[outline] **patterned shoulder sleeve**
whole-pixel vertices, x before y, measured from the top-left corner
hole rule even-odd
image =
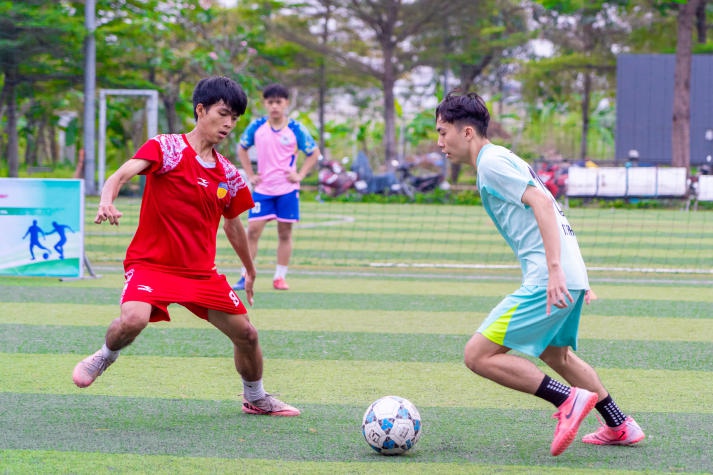
[[[247,185],[242,176],[235,165],[222,155],[220,153],[216,153],[219,161],[225,172],[229,195],[231,198],[235,197],[242,188],[246,188]]]
[[[174,169],[180,162],[183,156],[183,152],[187,147],[187,145],[181,134],[163,134],[153,137],[151,140],[158,143],[161,151],[162,159],[162,163],[160,169],[155,173],[160,174],[164,174]]]

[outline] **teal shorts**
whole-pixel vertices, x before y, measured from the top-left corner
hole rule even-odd
[[[537,286],[522,286],[514,293],[506,297],[493,309],[477,331],[491,341],[502,346],[519,351],[530,356],[537,357],[549,346],[563,347],[568,346],[576,351],[578,331],[585,290],[569,290],[574,301],[565,308],[551,307],[551,314],[546,316],[547,288]]]

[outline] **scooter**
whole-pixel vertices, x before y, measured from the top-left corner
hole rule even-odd
[[[566,187],[568,175],[567,171],[554,164],[546,164],[541,165],[538,171],[536,172],[539,178],[555,199],[558,199],[566,194]]]
[[[330,197],[336,197],[342,195],[355,186],[359,179],[357,173],[345,169],[343,165],[334,160],[329,160],[322,157],[319,161],[318,182],[319,194],[323,193]],[[345,164],[349,161],[346,157],[341,162]]]
[[[416,173],[414,171],[417,167],[416,163],[404,161],[400,162],[393,159],[392,165],[396,171],[402,193],[411,199],[414,199],[416,193],[429,193],[440,187],[448,189],[447,181],[445,181],[445,173],[441,172],[423,170],[422,172]]]

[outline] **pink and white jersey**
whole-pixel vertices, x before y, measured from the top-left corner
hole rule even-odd
[[[246,150],[253,146],[257,149],[257,166],[261,179],[261,183],[255,187],[254,191],[265,195],[274,196],[284,195],[300,188],[299,183],[292,183],[287,180],[287,174],[291,171],[297,171],[297,156],[299,149],[309,157],[316,149],[316,143],[306,128],[296,121],[289,119],[287,126],[279,130],[272,129],[267,117],[262,117],[251,122],[241,136],[240,145]]]

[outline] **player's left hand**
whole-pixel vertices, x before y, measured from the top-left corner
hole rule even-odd
[[[289,182],[294,183],[298,183],[302,181],[303,179],[302,175],[300,173],[293,171],[288,171],[290,172],[286,172],[286,177]]]
[[[584,300],[586,304],[590,304],[591,301],[598,299],[598,297],[594,292],[592,289],[588,289],[587,291],[586,289]]]

